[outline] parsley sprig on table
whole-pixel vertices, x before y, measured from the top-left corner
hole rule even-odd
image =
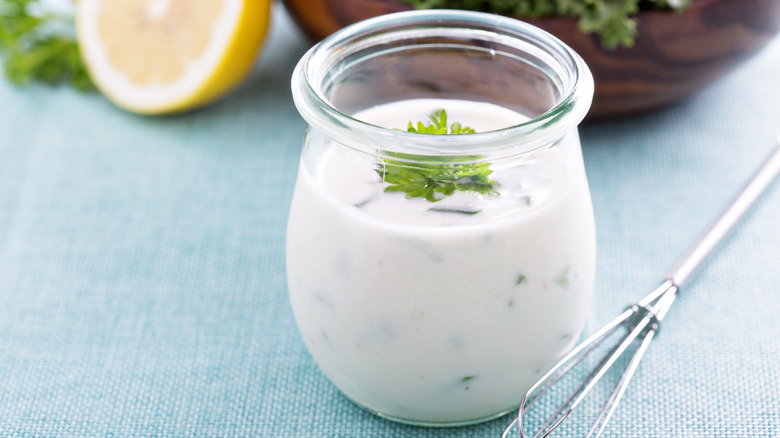
[[[687,7],[693,0],[400,0],[420,9],[461,9],[481,11],[522,18],[535,18],[557,16],[577,17],[580,30],[586,33],[595,33],[600,37],[602,45],[610,50],[620,46],[632,46],[636,36],[636,19],[632,17],[640,10],[655,9],[668,9],[681,10]]]
[[[6,76],[14,83],[22,84],[37,80],[51,84],[68,83],[77,89],[84,91],[92,90],[94,86],[87,73],[80,55],[74,34],[72,17],[58,15],[44,10],[38,0],[0,0],[0,52]]]
[[[488,163],[479,161],[481,157],[475,155],[453,156],[442,156],[420,155],[392,152],[386,152],[387,157],[376,171],[388,185],[385,189],[386,192],[404,192],[407,198],[423,198],[431,202],[437,202],[458,191],[463,191],[486,195],[495,193],[494,187],[496,183],[488,178],[492,172]],[[456,135],[477,133],[474,129],[455,123],[448,125],[446,111],[442,109],[429,116],[429,124],[409,122],[407,132],[438,135]]]

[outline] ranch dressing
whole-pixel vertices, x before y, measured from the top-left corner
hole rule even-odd
[[[399,421],[427,424],[461,424],[492,418],[516,407],[526,390],[573,346],[583,327],[592,291],[595,267],[595,235],[591,202],[575,129],[554,144],[517,159],[491,163],[497,196],[458,192],[436,203],[385,190],[380,160],[359,154],[322,136],[310,135],[307,146],[312,152],[302,159],[290,213],[287,240],[287,266],[290,297],[298,327],[312,356],[325,375],[350,399],[367,409]],[[460,100],[416,99],[383,104],[354,114],[350,117],[387,128],[406,129],[407,122],[420,120],[437,109],[446,108],[450,122],[459,122],[483,133],[523,123],[527,117],[497,105]]]

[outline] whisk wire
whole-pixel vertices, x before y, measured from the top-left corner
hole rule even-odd
[[[534,436],[534,438],[538,438],[545,430],[552,431],[573,409],[571,406],[572,402],[585,388],[593,379],[600,368],[604,365],[608,358],[606,355],[602,360],[580,383],[572,393],[545,422]],[[529,402],[525,407],[526,410],[536,401],[542,397],[547,391],[553,385],[581,362],[598,347],[598,343],[587,344],[583,344],[589,347],[578,357],[567,364],[564,368],[557,372],[554,378],[540,390],[536,397]],[[602,336],[608,337],[617,330],[621,326],[617,325],[610,330]],[[547,429],[554,420],[556,424]],[[617,349],[618,345],[613,347],[612,351]],[[546,437],[549,433],[545,433],[542,438]],[[565,409],[566,413],[562,414]]]
[[[611,393],[609,398],[591,427],[586,437],[588,438],[593,437],[598,438],[602,434],[607,423],[614,413],[627,388],[629,383],[638,367],[639,361],[644,354],[654,333],[650,332],[646,338],[644,338],[639,347],[635,351],[630,360],[629,365],[622,374],[618,382]]]
[[[627,321],[632,317],[633,312],[629,309],[599,330],[577,346],[565,356],[536,383],[523,397],[518,410],[518,414],[502,433],[502,438],[508,438],[514,430],[519,429],[521,436],[524,438],[522,421],[523,413],[542,398],[549,389],[587,357],[598,347],[601,340],[607,338],[615,332]],[[593,370],[581,383],[563,405],[568,404],[593,377],[597,370]],[[559,409],[551,418],[556,417],[563,408]],[[534,436],[539,437],[540,432]]]
[[[621,340],[606,352],[597,364],[538,430],[533,438],[548,438],[582,402],[615,363],[633,346],[638,345],[632,354],[627,367],[612,390],[607,401],[588,431],[586,437],[599,437],[615,410],[638,366],[640,360],[649,346],[650,341],[658,329],[658,324],[674,300],[678,288],[668,279],[647,296],[629,308],[611,322],[595,333],[573,350],[541,379],[528,393],[535,396],[529,400],[528,395],[522,399],[518,418],[509,425],[501,437],[507,438],[512,428],[516,426],[521,438],[526,438],[522,414],[547,393],[549,389],[602,345],[605,340],[613,335],[622,327],[627,329]]]
[[[607,424],[614,413],[627,388],[652,340],[659,328],[659,324],[672,304],[677,295],[677,287],[666,281],[658,290],[664,291],[657,299],[658,301],[652,309],[642,306],[646,311],[640,323],[632,328],[632,333],[639,333],[641,340],[639,345],[631,356],[628,364],[610,395],[607,401],[594,422],[586,437],[598,438],[603,432]]]
[[[546,393],[555,393],[549,388],[580,365],[588,365],[583,360],[593,352],[607,350],[605,343],[610,338],[616,338],[617,342],[600,360],[584,380],[544,423],[535,436],[547,437],[560,426],[563,422],[594,388],[610,368],[625,354],[632,349],[626,366],[588,432],[587,437],[600,437],[625,392],[653,338],[658,331],[660,322],[665,316],[672,305],[679,291],[690,279],[708,256],[765,190],[780,173],[780,134],[778,134],[777,145],[746,185],[672,269],[659,287],[576,347],[529,389],[522,399],[517,418],[505,429],[502,438],[507,438],[515,426],[519,432],[520,438],[524,438],[524,418],[530,406],[535,403]],[[621,337],[616,335],[620,327],[627,331]],[[528,394],[534,394],[532,400]]]

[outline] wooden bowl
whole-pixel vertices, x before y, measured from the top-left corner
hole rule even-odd
[[[759,51],[780,31],[780,0],[694,0],[691,6],[682,12],[666,11],[642,11],[637,16],[638,33],[634,47],[609,50],[602,48],[597,36],[584,34],[579,31],[576,19],[561,17],[525,20],[555,35],[569,45],[583,57],[591,69],[596,83],[594,100],[588,119],[607,119],[627,116],[649,111],[680,100],[719,78]],[[410,10],[410,6],[395,0],[283,0],[292,17],[308,37],[317,41],[345,26],[364,19],[388,13]]]

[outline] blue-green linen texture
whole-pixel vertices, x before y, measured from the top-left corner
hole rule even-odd
[[[509,418],[459,429],[428,429],[399,425],[377,418],[350,404],[318,371],[299,336],[287,298],[284,255],[286,221],[306,125],[293,106],[288,84],[293,66],[309,46],[277,2],[271,36],[249,80],[227,98],[203,110],[172,117],[141,117],[120,111],[98,94],[84,95],[68,89],[34,85],[21,88],[0,82],[0,437],[498,437]],[[598,263],[595,298],[586,331],[595,329],[655,287],[676,259],[733,195],[771,148],[780,125],[780,39],[735,71],[684,102],[641,117],[583,126],[581,136],[597,221]],[[780,437],[780,189],[775,185],[677,301],[607,432],[610,437]]]

